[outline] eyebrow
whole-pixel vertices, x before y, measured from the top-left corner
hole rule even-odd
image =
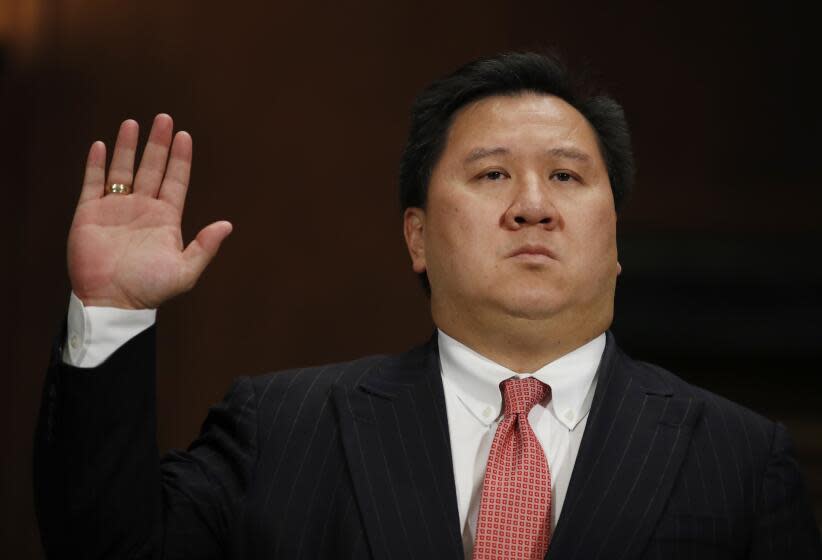
[[[559,158],[578,160],[586,163],[590,163],[592,159],[588,154],[580,150],[573,148],[563,148],[560,147],[547,150],[549,154]]]
[[[569,148],[557,147],[545,151],[545,153],[558,158],[577,160],[589,164],[592,160],[591,156],[584,152],[575,148]],[[511,151],[504,147],[484,148],[474,148],[465,159],[463,164],[468,164],[483,158],[495,155],[509,155]]]
[[[480,148],[482,147],[473,149],[465,159],[463,163],[467,164],[492,155],[507,155],[511,152],[506,148],[502,147],[488,148]]]

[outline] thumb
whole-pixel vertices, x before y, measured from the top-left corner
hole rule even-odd
[[[219,221],[211,224],[202,229],[183,251],[183,257],[187,264],[187,270],[188,274],[187,283],[189,287],[193,286],[206,267],[216,254],[222,242],[232,231],[233,227],[231,223],[227,221]]]

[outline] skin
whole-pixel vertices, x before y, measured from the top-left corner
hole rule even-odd
[[[431,285],[431,311],[435,323],[442,331],[492,360],[518,372],[532,372],[600,335],[612,322],[616,279],[620,271],[616,243],[616,211],[606,168],[593,128],[578,111],[557,97],[530,92],[508,96],[492,96],[463,107],[454,117],[441,158],[433,169],[425,208],[408,208],[404,215],[404,233],[414,272],[426,272]]]
[[[188,246],[184,246],[181,231],[182,214],[188,187],[192,157],[192,140],[189,134],[181,131],[173,135],[173,121],[169,115],[159,114],[155,118],[136,176],[133,170],[138,137],[138,124],[132,120],[125,120],[120,127],[108,173],[105,168],[106,148],[102,141],[94,142],[89,151],[82,190],[69,233],[67,252],[67,263],[72,289],[85,305],[129,309],[156,308],[169,299],[192,288],[225,239],[232,232],[232,225],[225,221],[214,222],[201,230]],[[113,183],[133,185],[133,194],[104,194],[104,186]]]

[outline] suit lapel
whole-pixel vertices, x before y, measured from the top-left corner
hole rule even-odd
[[[449,436],[436,340],[436,336],[428,344],[394,359],[387,359],[375,366],[355,388],[335,386],[334,398],[340,418],[342,438],[358,504],[362,515],[367,539],[375,558],[422,558],[429,557],[461,559],[463,554],[460,534]]]
[[[547,558],[552,560],[637,557],[642,551],[665,504],[689,444],[693,427],[702,412],[702,402],[686,397],[677,397],[672,390],[651,367],[631,360],[618,349],[612,335],[608,333],[606,348],[600,367],[594,400],[559,521],[553,535]]]

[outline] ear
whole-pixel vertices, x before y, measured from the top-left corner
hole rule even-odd
[[[413,271],[419,274],[426,271],[425,246],[424,225],[425,227],[425,212],[423,208],[411,207],[405,210],[403,218],[403,230],[406,243],[412,263]]]
[[[621,264],[618,259],[618,255],[617,257],[616,268],[616,275],[619,276],[622,272],[622,268]],[[615,210],[615,223],[618,219],[618,215]]]

